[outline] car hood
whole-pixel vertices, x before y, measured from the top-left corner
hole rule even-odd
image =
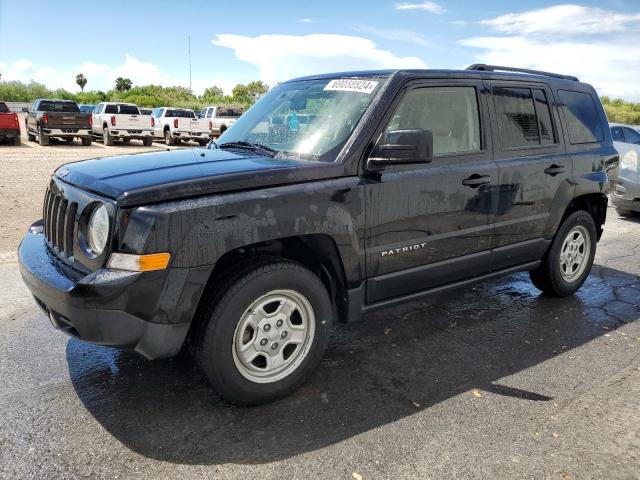
[[[311,181],[339,177],[344,170],[340,164],[258,156],[250,152],[235,150],[184,149],[178,150],[117,156],[83,161],[64,165],[55,172],[56,177],[67,183],[116,200],[120,206],[131,206],[208,194]]]

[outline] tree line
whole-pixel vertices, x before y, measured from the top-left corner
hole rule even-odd
[[[84,91],[89,80],[81,72],[76,77],[76,83],[80,88],[80,92],[70,92],[64,89],[49,89],[46,85],[33,81],[26,83],[19,81],[0,81],[0,101],[19,102],[31,102],[38,98],[57,98],[76,101],[80,104],[94,104],[105,101],[117,101],[134,103],[142,107],[151,107],[168,106],[197,109],[210,105],[247,108],[270,89],[263,81],[254,81],[247,84],[239,84],[234,87],[231,95],[224,95],[223,90],[217,86],[207,87],[201,95],[195,95],[192,90],[181,86],[164,87],[159,85],[134,85],[130,79],[121,77],[116,79],[114,88],[105,92],[97,90]]]

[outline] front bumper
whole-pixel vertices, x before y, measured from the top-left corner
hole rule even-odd
[[[85,275],[67,266],[51,253],[41,232],[40,224],[35,223],[19,246],[19,261],[22,278],[38,304],[49,317],[54,327],[72,336],[93,343],[129,348],[149,359],[168,358],[178,353],[186,337],[195,306],[193,302],[193,292],[189,287],[193,280],[186,269],[182,272],[167,270],[146,273],[119,271],[104,269]],[[189,320],[176,323],[169,322],[185,319]]]
[[[611,196],[613,205],[619,209],[640,212],[640,175],[636,171],[634,175],[627,174],[619,177],[617,183]]]

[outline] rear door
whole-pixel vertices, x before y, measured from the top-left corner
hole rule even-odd
[[[494,209],[498,170],[492,158],[488,116],[482,82],[473,80],[425,81],[413,83],[401,94],[381,134],[382,139],[388,131],[407,129],[431,129],[434,136],[434,159],[431,163],[389,166],[379,173],[370,175],[366,188],[366,222],[367,302],[372,303],[426,289],[489,271]]]
[[[571,174],[572,166],[559,135],[559,119],[552,92],[545,84],[489,81],[486,84],[491,94],[490,106],[495,157],[499,170],[499,198],[495,219],[495,228],[492,246],[494,250],[492,262],[496,270],[540,259],[549,242],[543,238],[545,230],[550,218],[552,204],[556,195],[562,195],[561,189],[571,189],[567,181]]]

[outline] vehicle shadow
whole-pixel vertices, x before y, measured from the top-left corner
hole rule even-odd
[[[133,451],[155,459],[184,464],[265,463],[316,450],[405,417],[474,388],[529,401],[551,401],[554,391],[531,392],[500,385],[500,379],[574,349],[640,316],[640,276],[596,265],[584,287],[574,296],[562,299],[543,297],[530,284],[525,273],[369,315],[364,322],[336,326],[331,343],[321,367],[303,388],[284,400],[268,405],[249,408],[237,407],[219,399],[186,357],[166,361],[146,362],[129,353],[69,340],[67,347],[67,361],[74,388],[89,412],[114,436]]]

